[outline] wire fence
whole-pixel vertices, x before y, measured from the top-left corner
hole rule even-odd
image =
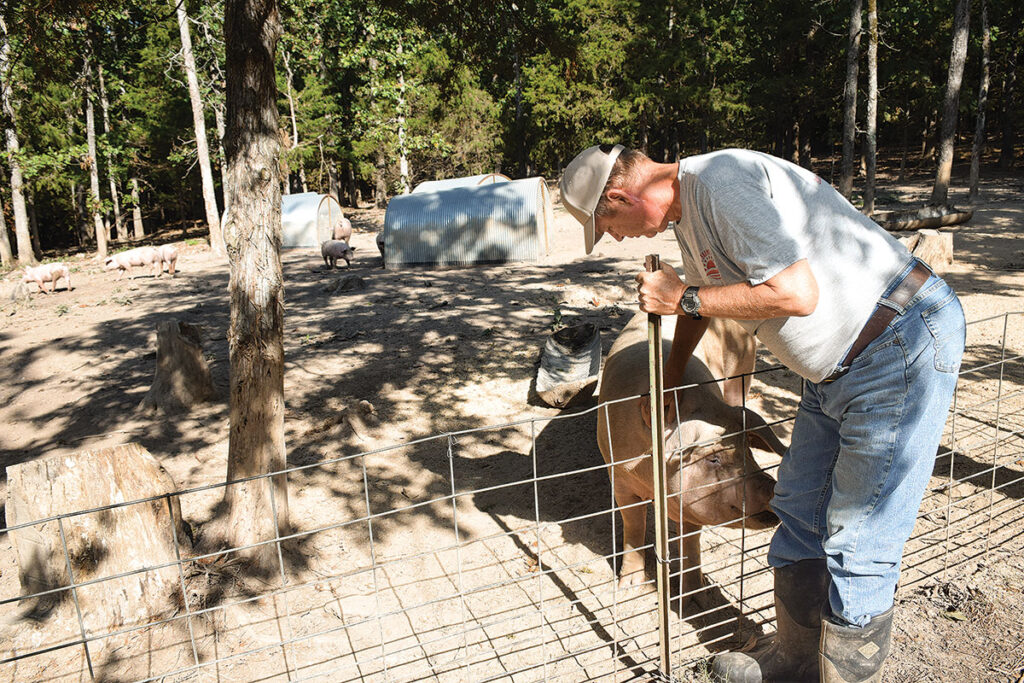
[[[227,484],[200,486],[43,518],[1,529],[0,680],[189,681],[193,680],[452,681],[557,681],[658,679],[659,646],[652,543],[645,546],[648,570],[640,587],[619,588],[617,576],[623,557],[620,515],[648,501],[619,506],[612,492],[615,473],[588,445],[589,459],[565,458],[570,441],[594,437],[597,418],[609,403],[578,412],[435,436],[232,482],[231,487],[287,476],[289,503],[316,509],[316,524],[297,525],[261,543],[203,551],[203,527],[190,539],[186,519],[208,518],[224,497]],[[957,568],[1014,541],[1024,520],[1024,439],[1024,329],[1019,312],[973,322],[968,327],[968,349],[932,478],[904,556],[901,590],[956,574]],[[673,526],[670,548],[672,675],[684,681],[710,652],[743,644],[774,629],[770,570],[764,560],[772,531],[749,524],[756,512],[745,505],[734,520],[696,530]],[[792,375],[777,366],[756,372],[755,402],[781,418],[769,424],[788,433],[793,410]],[[98,538],[95,529],[115,528],[121,516],[143,510],[162,523],[141,538]],[[28,546],[48,552],[37,560],[52,565],[50,584],[27,590],[18,579]],[[146,554],[109,571],[117,546],[139,547],[162,538],[168,551],[161,562]],[[241,558],[260,548],[271,552],[270,570],[258,571]],[[701,562],[681,562],[679,547],[699,542]],[[282,529],[274,486],[266,485],[275,529]],[[779,458],[758,453],[758,464],[771,473]],[[681,518],[682,496],[669,500]]]

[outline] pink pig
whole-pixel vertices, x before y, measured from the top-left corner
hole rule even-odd
[[[22,278],[22,283],[37,282],[40,292],[47,294],[54,292],[57,280],[63,277],[66,282],[66,290],[71,291],[70,272],[68,267],[65,263],[59,262],[44,264],[33,267],[26,267],[25,272]],[[51,288],[48,293],[44,288],[44,282],[51,282]]]
[[[154,276],[158,277],[162,272],[163,259],[158,249],[146,246],[148,247],[140,247],[112,255],[105,260],[104,269],[109,271],[116,269],[120,271],[118,279],[121,279],[126,271],[136,266],[155,266]]]
[[[178,255],[178,250],[172,245],[166,244],[159,247],[158,249],[162,262],[168,264],[168,273],[173,277],[175,270],[175,266]],[[161,274],[163,270],[163,266],[161,264]]]

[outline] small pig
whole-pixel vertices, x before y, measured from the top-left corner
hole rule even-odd
[[[338,225],[334,228],[333,235],[333,240],[348,242],[351,237],[353,230],[351,223],[346,217],[341,217]]]
[[[332,240],[327,240],[322,242],[321,249],[322,255],[327,266],[332,269],[336,267],[336,262],[339,258],[345,260],[347,267],[351,267],[351,260],[354,256],[355,248],[348,245],[346,241]]]
[[[385,257],[385,241],[384,232],[382,231],[377,233],[376,238],[376,244],[383,260]]]
[[[23,283],[37,282],[40,292],[47,294],[54,292],[57,280],[64,277],[66,284],[66,291],[71,291],[70,272],[68,267],[65,263],[59,262],[44,264],[33,267],[26,267],[22,279]],[[50,282],[51,288],[48,293],[44,288],[44,282]]]
[[[158,277],[163,271],[162,267],[163,259],[159,250],[153,247],[145,246],[114,254],[106,259],[104,265],[104,270],[120,270],[117,280],[122,278],[125,272],[136,266],[155,266],[154,276]]]
[[[178,256],[178,251],[173,245],[165,244],[158,248],[162,263],[166,263],[168,266],[168,272],[172,277],[175,273],[175,267]],[[161,275],[163,271],[163,265],[161,265]]]
[[[723,525],[761,530],[775,526],[779,520],[768,507],[776,482],[759,468],[743,438],[744,408],[727,404],[717,383],[713,382],[682,390],[677,395],[679,422],[673,416],[666,423],[666,482],[669,518],[681,525],[683,537],[683,594],[702,588],[699,532],[702,525]],[[647,328],[647,315],[639,312],[627,325],[610,349],[600,381],[597,443],[606,463],[610,464],[615,499],[623,518],[623,555],[618,585],[623,588],[644,582],[644,553],[646,506],[636,504],[653,498],[650,415],[650,405],[640,398],[618,401],[649,392]],[[747,442],[781,454],[786,449],[760,416],[746,408]],[[698,350],[687,364],[683,386],[713,380],[712,375]],[[726,356],[717,360],[735,369],[736,362],[729,339],[712,339],[709,346]],[[745,333],[732,322],[711,326],[704,337]],[[663,329],[668,337],[674,331],[675,317],[663,316]],[[672,341],[663,339],[665,358]],[[753,354],[747,369],[753,369]]]

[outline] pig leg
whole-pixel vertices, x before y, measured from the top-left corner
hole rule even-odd
[[[623,589],[643,583],[645,576],[644,566],[645,562],[643,547],[645,538],[647,505],[634,505],[644,500],[631,490],[617,476],[615,495],[616,503],[620,509],[623,523],[623,549],[618,586]]]
[[[681,543],[682,547],[681,560],[682,582],[682,588],[685,601],[693,601],[700,604],[705,595],[701,590],[705,585],[703,578],[701,564],[700,537],[701,526],[684,520],[681,525],[682,537]]]

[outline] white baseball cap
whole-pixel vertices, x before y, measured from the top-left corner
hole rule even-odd
[[[590,254],[604,232],[596,232],[594,212],[601,198],[616,159],[624,148],[622,144],[592,146],[579,154],[567,165],[559,184],[562,203],[573,217],[583,225],[586,253]]]

